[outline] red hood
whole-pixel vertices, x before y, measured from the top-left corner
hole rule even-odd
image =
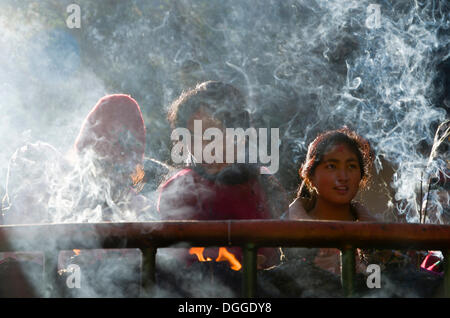
[[[85,119],[75,143],[75,148],[78,153],[82,153],[86,149],[91,148],[99,156],[103,159],[109,159],[115,162],[125,162],[131,159],[137,163],[142,162],[145,150],[146,136],[145,126],[140,108],[138,104],[134,99],[127,95],[119,94],[105,96],[100,99]]]

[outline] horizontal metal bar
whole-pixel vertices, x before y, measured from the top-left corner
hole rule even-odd
[[[356,248],[406,248],[447,250],[450,246],[450,225],[395,223],[343,222],[294,220],[290,221],[278,220],[236,220],[231,221],[166,221],[123,223],[92,223],[21,225],[14,226],[6,225],[0,226],[0,251],[16,251],[55,250],[93,248],[129,248],[164,247],[183,242],[191,245],[210,246],[242,246],[248,243],[266,247],[275,246],[329,247],[342,248],[350,245]]]

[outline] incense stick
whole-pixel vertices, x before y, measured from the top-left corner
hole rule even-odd
[[[444,141],[446,138],[450,136],[450,120],[446,120],[439,125],[436,131],[432,147],[426,168],[427,171],[430,164],[434,159],[437,155],[437,151],[439,147]],[[420,213],[421,217],[423,216],[423,223],[425,223],[426,219],[430,188],[431,184],[431,175],[428,179],[428,187],[426,195],[427,199],[425,203],[425,207],[424,211]],[[446,126],[444,125],[448,125],[448,126],[440,137],[439,138],[439,133],[442,127]],[[422,179],[421,181],[421,186],[422,184]],[[422,190],[422,185],[421,187],[421,192]],[[423,197],[422,200],[423,202]]]
[[[428,188],[426,196],[425,208],[423,214],[423,223],[425,224],[426,222],[427,210],[429,198],[429,195],[431,183],[431,178],[429,178],[428,181]]]
[[[420,183],[420,198],[419,215],[419,223],[423,223],[422,220],[423,201],[423,171],[421,172]]]

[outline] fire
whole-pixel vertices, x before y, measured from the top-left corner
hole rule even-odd
[[[220,247],[219,250],[219,254],[216,260],[216,262],[224,261],[228,261],[232,270],[239,271],[242,267],[242,266],[233,253],[229,252],[225,247]]]
[[[235,271],[239,271],[242,267],[241,263],[237,260],[234,254],[230,252],[224,247],[220,247],[219,250],[218,256],[215,261],[218,262],[224,261],[228,261],[229,264],[231,269]],[[201,262],[212,261],[212,259],[208,257],[205,259],[203,254],[204,248],[205,247],[193,247],[189,249],[189,254],[194,255],[196,255],[199,261]]]
[[[212,259],[208,257],[208,258],[205,259],[203,255],[204,247],[193,247],[189,250],[189,254],[193,255],[195,254],[200,262],[202,262],[211,261]]]
[[[77,256],[80,254],[81,250],[79,249],[73,249],[74,254]]]

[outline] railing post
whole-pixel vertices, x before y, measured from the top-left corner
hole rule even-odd
[[[450,250],[445,250],[443,254],[444,258],[444,297],[446,298],[450,298]]]
[[[243,293],[242,297],[251,298],[255,297],[256,290],[257,270],[257,247],[252,243],[247,243],[243,248],[243,284],[242,289]]]
[[[50,251],[48,250],[44,252],[44,282],[45,286],[44,291],[44,295],[48,298],[61,297],[60,293],[60,289],[58,283],[58,259],[59,251]]]
[[[148,297],[152,294],[156,279],[155,280],[156,262],[156,254],[158,249],[151,247],[149,248],[141,248],[142,256],[141,284],[141,297]]]
[[[346,247],[341,250],[341,283],[346,297],[350,297],[354,296],[355,290],[355,280],[356,276],[355,263],[355,249],[351,247]]]

